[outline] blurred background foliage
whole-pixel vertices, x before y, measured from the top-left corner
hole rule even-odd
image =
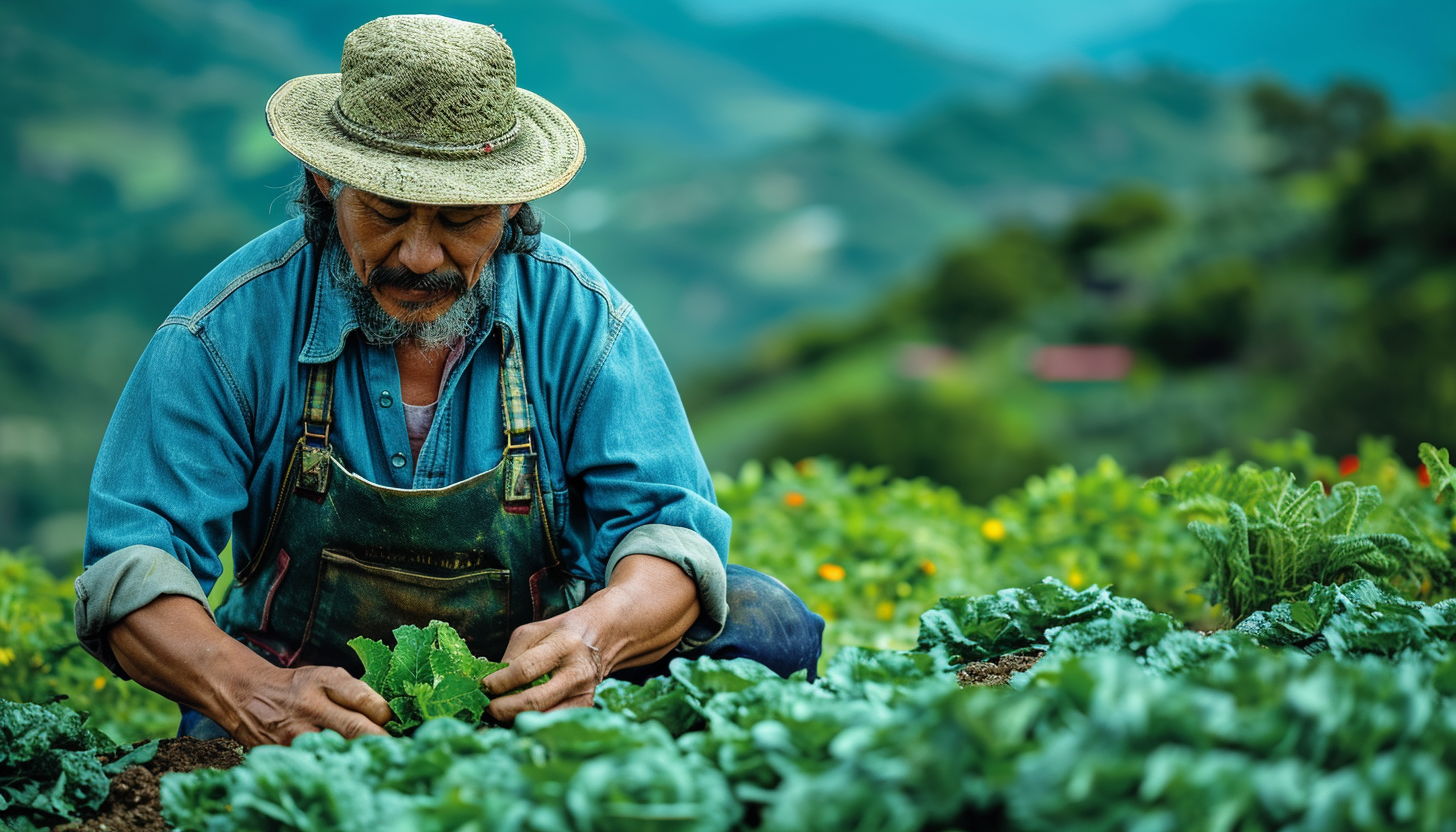
[[[0,485],[0,546],[25,546],[68,575],[83,533],[87,478],[112,405],[152,330],[190,286],[238,245],[281,220],[296,166],[268,137],[261,105],[290,76],[335,70],[344,34],[375,15],[426,10],[499,25],[517,52],[520,84],[558,103],[583,126],[589,161],[571,187],[543,201],[548,231],[583,251],[640,309],[680,383],[703,451],[714,471],[738,471],[746,460],[827,455],[954,488],[917,499],[984,504],[1058,463],[1101,477],[1109,454],[1129,482],[1220,447],[1251,455],[1251,440],[1305,430],[1326,453],[1354,452],[1360,435],[1390,437],[1390,457],[1412,463],[1418,440],[1454,446],[1456,304],[1456,143],[1451,94],[1456,76],[1456,8],[1443,0],[1165,0],[869,3],[858,0],[541,0],[535,3],[230,0],[117,0],[0,6],[0,171]],[[1109,344],[1129,350],[1129,366],[1100,380],[1053,380],[1035,370],[1045,347]]]

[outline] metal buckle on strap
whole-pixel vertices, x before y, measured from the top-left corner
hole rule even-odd
[[[305,421],[303,429],[305,444],[312,447],[323,448],[328,447],[328,440],[330,429],[330,423],[324,423],[322,433],[318,433],[314,431],[315,425]]]
[[[519,444],[515,442],[515,435],[508,435],[507,444],[505,448],[505,454],[510,455],[514,452],[533,453],[533,446],[530,434],[526,432],[524,444]]]

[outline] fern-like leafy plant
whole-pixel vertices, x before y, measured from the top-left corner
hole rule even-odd
[[[1181,510],[1207,515],[1222,509],[1227,525],[1196,519],[1188,526],[1209,554],[1204,591],[1211,602],[1221,604],[1232,623],[1279,602],[1302,599],[1312,584],[1336,584],[1366,578],[1386,587],[1386,578],[1402,570],[1413,549],[1403,535],[1361,531],[1364,524],[1383,499],[1378,487],[1339,483],[1326,494],[1322,482],[1300,487],[1291,473],[1247,464],[1229,473],[1216,464],[1195,469],[1172,483],[1162,478],[1149,482],[1148,488],[1173,497]]]

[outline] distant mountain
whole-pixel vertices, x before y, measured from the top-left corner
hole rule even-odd
[[[1085,55],[1101,64],[1167,62],[1227,78],[1270,73],[1309,88],[1342,76],[1353,76],[1377,82],[1402,106],[1415,110],[1431,106],[1440,96],[1456,91],[1456,2],[1447,0],[1203,0],[1184,7],[1156,25],[1097,43],[1085,49]]]

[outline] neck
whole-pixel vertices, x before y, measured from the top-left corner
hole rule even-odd
[[[436,401],[443,378],[444,369],[451,347],[447,346],[424,349],[410,338],[396,344],[395,351],[401,384],[401,394],[405,403],[416,406],[429,405]]]

